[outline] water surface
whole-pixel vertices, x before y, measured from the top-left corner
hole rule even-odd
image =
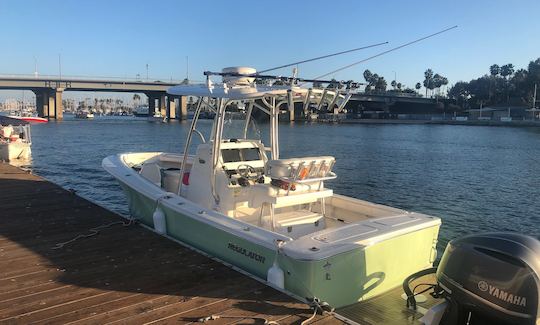
[[[328,183],[337,193],[374,202],[441,217],[443,221],[440,249],[450,239],[466,234],[488,231],[515,231],[536,236],[540,235],[540,128],[485,127],[438,125],[344,125],[296,123],[280,125],[280,147],[283,157],[331,155],[337,158],[335,169],[339,179]],[[121,152],[154,151],[182,152],[189,124],[185,122],[158,123],[136,118],[121,117],[90,120],[75,120],[68,116],[65,121],[33,125],[33,156],[32,167],[34,172],[66,188],[73,189],[80,195],[121,214],[127,215],[126,200],[115,180],[101,168],[101,160],[108,155]],[[210,121],[202,121],[202,128],[210,128]]]

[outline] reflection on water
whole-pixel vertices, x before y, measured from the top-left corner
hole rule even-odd
[[[467,233],[511,230],[538,236],[540,228],[540,177],[540,128],[485,127],[430,125],[326,125],[297,123],[280,125],[280,146],[282,157],[332,155],[337,159],[335,170],[339,179],[328,183],[337,193],[441,217],[443,221],[440,247],[450,239]],[[121,152],[138,151],[164,151],[181,152],[189,125],[185,122],[157,123],[135,118],[122,117],[118,118],[97,118],[93,120],[68,120],[33,126],[33,171],[64,187],[76,190],[78,194],[120,213],[127,214],[126,202],[119,186],[101,167],[101,161],[105,156]],[[210,129],[210,121],[202,121],[202,129]],[[263,139],[267,137],[265,126],[261,126]]]

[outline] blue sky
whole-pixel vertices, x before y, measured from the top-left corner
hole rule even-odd
[[[0,54],[0,74],[33,74],[36,57],[40,74],[58,74],[58,54],[62,54],[62,75],[112,76],[133,78],[138,74],[145,77],[148,63],[150,78],[180,79],[186,76],[185,56],[189,56],[190,79],[202,79],[202,71],[219,69],[226,66],[245,65],[262,69],[294,61],[388,40],[389,45],[300,66],[300,76],[313,77],[382,51],[453,25],[459,25],[458,29],[367,62],[335,75],[336,79],[363,80],[362,75],[365,68],[384,76],[390,82],[396,73],[398,81],[410,86],[423,79],[423,73],[428,67],[448,77],[451,84],[487,73],[489,65],[512,63],[518,68],[526,66],[530,60],[540,57],[540,21],[537,16],[540,11],[540,1],[264,1],[160,1],[0,0],[0,32],[2,43]]]

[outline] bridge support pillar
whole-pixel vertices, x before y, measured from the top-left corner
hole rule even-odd
[[[50,120],[51,118],[55,119],[56,118],[55,109],[55,96],[48,92],[47,94],[47,98],[48,106],[47,104],[48,110],[47,116]]]
[[[156,98],[153,96],[149,94],[147,94],[148,98],[148,114],[151,118],[155,113],[155,102]]]
[[[187,112],[187,97],[185,96],[181,96],[178,98],[179,102],[179,115],[180,113],[179,119],[182,120],[186,120],[188,115]]]
[[[167,115],[166,106],[166,96],[164,95],[160,95],[160,96],[158,99],[158,105],[161,116],[161,117],[165,117]]]
[[[48,94],[46,91],[40,90],[36,90],[34,91],[36,98],[36,107],[37,113],[39,117],[47,117],[48,115]]]
[[[167,96],[167,106],[166,111],[168,120],[169,119],[176,119],[176,103],[175,98],[171,96]]]
[[[45,117],[57,119],[63,119],[63,112],[62,97],[63,89],[53,89],[55,90],[46,89],[38,90],[34,91],[36,96],[36,109],[39,117]]]
[[[56,89],[53,95],[54,95],[55,109],[55,117],[57,120],[62,119],[63,119],[63,105],[62,100],[63,96],[63,89]]]

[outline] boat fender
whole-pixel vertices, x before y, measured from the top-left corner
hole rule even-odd
[[[156,232],[162,235],[166,234],[166,221],[164,212],[158,207],[157,207],[153,214],[153,218],[154,228]]]
[[[277,262],[277,258],[276,258],[273,263],[272,267],[268,270],[267,275],[267,281],[276,287],[282,289],[284,289],[284,273],[282,269],[279,266]]]
[[[284,284],[285,280],[284,275],[284,271],[279,267],[278,258],[281,251],[282,246],[284,245],[284,241],[280,240],[276,240],[276,244],[277,248],[273,263],[273,264],[269,269],[267,273],[267,281],[271,284],[278,288],[283,289],[285,288]]]

